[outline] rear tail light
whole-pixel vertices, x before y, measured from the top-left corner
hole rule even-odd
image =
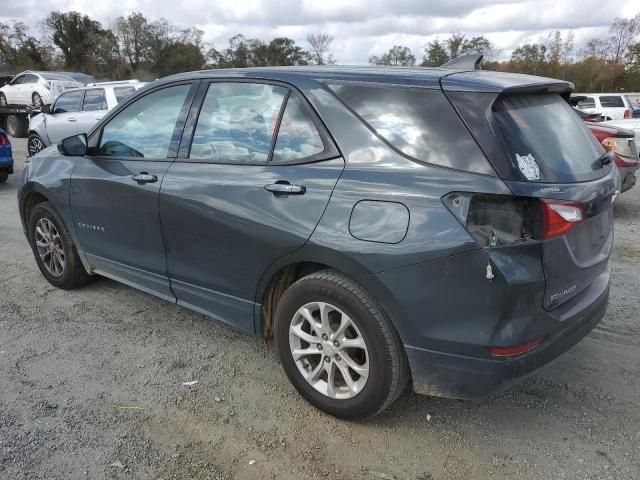
[[[625,119],[630,118],[631,118],[631,110],[629,109],[625,109],[624,112],[624,117]]]
[[[633,139],[626,137],[607,137],[601,142],[607,151],[613,151],[617,154],[626,157],[634,157],[633,149],[631,141]]]
[[[488,194],[460,193],[455,192],[444,197],[443,202],[465,227],[468,232],[480,246],[492,248],[526,241],[543,240],[565,233],[585,218],[582,204],[561,200]]]
[[[494,346],[492,347],[488,347],[490,354],[495,357],[508,357],[522,354],[530,351],[540,346],[544,342],[544,337],[540,337],[531,341],[521,344],[513,346],[501,347]]]
[[[0,145],[5,145],[9,144],[9,141],[6,135],[2,133],[0,133]]]
[[[44,85],[46,89],[51,90],[51,86],[52,86],[50,81],[46,81]]]
[[[541,199],[543,227],[542,230],[542,239],[545,239],[563,234],[570,230],[574,225],[581,222],[584,218],[584,214],[582,206],[577,203],[557,200]]]

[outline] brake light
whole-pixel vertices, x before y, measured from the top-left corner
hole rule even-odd
[[[513,356],[525,353],[530,351],[540,346],[544,342],[544,337],[540,337],[531,341],[521,344],[513,346],[503,347],[487,347],[491,355],[497,357],[504,357]]]
[[[542,240],[552,237],[563,234],[570,230],[573,226],[581,222],[584,218],[583,208],[581,204],[574,202],[545,199],[540,200],[542,211],[542,218],[543,222],[542,235]]]
[[[625,109],[624,114],[624,118],[627,119],[627,118],[631,118],[631,111],[629,109]]]
[[[0,145],[4,145],[9,144],[9,141],[6,135],[2,133],[0,133]]]

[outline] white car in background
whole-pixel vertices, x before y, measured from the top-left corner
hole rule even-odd
[[[622,128],[633,131],[635,135],[635,141],[636,145],[640,145],[640,118],[634,118],[630,119],[615,120],[607,121],[602,123],[606,125],[611,125],[617,127]]]
[[[588,114],[599,113],[603,120],[611,120],[631,118],[632,114],[632,108],[625,94],[615,93],[571,93],[570,103],[575,107]]]
[[[53,72],[33,71],[25,71],[15,76],[10,83],[0,88],[0,106],[15,105],[31,105],[37,108],[51,104],[54,99],[63,91],[70,88],[83,87],[83,83],[77,81],[68,76]]]
[[[48,146],[58,143],[65,138],[79,134],[88,132],[106,113],[137,90],[146,84],[137,80],[91,83],[82,88],[76,88],[65,91],[57,97],[51,106],[45,106],[35,113],[30,119],[28,133],[28,157],[32,156]]]

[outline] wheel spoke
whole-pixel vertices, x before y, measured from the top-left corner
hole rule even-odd
[[[324,366],[325,362],[321,359],[318,363],[317,365],[312,372],[308,375],[307,379],[310,383],[314,384],[318,379],[320,375],[324,370]]]
[[[321,324],[323,332],[327,334],[331,333],[331,328],[329,322],[329,312],[330,308],[328,304],[324,303],[319,303],[320,310]]]
[[[334,334],[334,338],[340,339],[343,335],[344,332],[348,326],[352,323],[350,318],[346,315],[342,314],[341,318],[341,322],[338,328],[335,332]]]
[[[335,383],[335,376],[336,366],[334,362],[328,362],[330,363],[325,363],[326,367],[325,368],[327,372],[327,393],[330,397],[334,398],[336,396]]]
[[[290,326],[290,332],[302,340],[308,343],[312,344],[316,344],[320,342],[320,338],[312,335],[302,330],[301,325]]]
[[[342,376],[347,386],[350,391],[355,391],[355,383],[351,375],[347,366],[341,364],[341,362],[337,362],[335,366],[339,369]]]
[[[351,357],[348,353],[344,352],[340,355],[342,359],[347,366],[355,372],[362,377],[367,378],[369,370],[367,364],[361,365],[356,362]]]
[[[321,355],[322,351],[317,349],[317,347],[314,347],[316,346],[304,349],[295,349],[292,353],[294,360],[298,360],[303,357],[305,357],[311,355]]]
[[[313,317],[313,314],[308,308],[304,307],[299,310],[299,312],[307,321],[313,329],[318,336],[320,336],[322,332],[322,328],[320,323]]]
[[[359,337],[352,339],[343,339],[341,342],[341,346],[343,349],[350,348],[365,349],[366,351],[366,345],[362,337],[360,335]]]

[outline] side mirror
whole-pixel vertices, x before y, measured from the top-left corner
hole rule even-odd
[[[62,140],[62,142],[58,145],[58,149],[60,153],[66,156],[83,156],[87,154],[87,134],[80,134],[74,136],[68,137]]]

